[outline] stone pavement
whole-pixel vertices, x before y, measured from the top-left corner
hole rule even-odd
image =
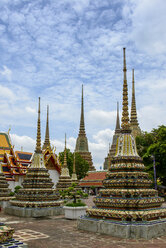
[[[36,219],[30,218],[23,218],[12,216],[6,215],[1,212],[0,219],[7,224],[15,228],[15,238],[28,244],[28,248],[91,248],[166,248],[166,236],[148,241],[144,240],[126,240],[105,235],[100,235],[96,233],[91,233],[84,231],[77,230],[77,225],[76,221],[67,220],[62,216],[56,216],[48,218],[40,218]],[[92,204],[92,196],[87,200],[87,204],[91,206]]]

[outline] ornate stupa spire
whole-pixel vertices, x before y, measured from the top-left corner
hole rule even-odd
[[[66,148],[66,132],[65,134],[65,142],[64,155],[64,160],[63,167],[66,168],[67,168],[67,161]]]
[[[50,145],[49,130],[49,105],[47,105],[47,116],[46,125],[45,140],[43,146],[43,150],[47,149],[48,146],[50,149]]]
[[[84,159],[89,163],[89,169],[90,171],[95,170],[95,167],[93,165],[91,153],[89,151],[88,144],[88,140],[86,136],[85,128],[84,117],[84,103],[83,90],[83,86],[82,84],[82,89],[81,106],[81,112],[80,123],[80,127],[78,137],[76,143],[75,152],[78,152],[82,157]]]
[[[40,97],[39,97],[38,112],[38,116],[37,127],[37,131],[36,146],[35,153],[42,153],[41,146],[41,136],[40,121]]]
[[[120,133],[120,129],[121,131],[120,126],[119,112],[119,102],[117,102],[117,113],[116,124],[115,133]]]
[[[137,118],[136,104],[135,93],[135,86],[134,73],[134,69],[132,69],[132,98],[131,109],[130,124],[133,136],[135,137],[141,133],[141,132]]]
[[[122,117],[122,121],[121,125],[122,129],[122,132],[131,132],[130,127],[129,119],[128,104],[128,91],[127,80],[127,76],[126,61],[125,48],[123,48],[123,71],[124,75],[123,88],[123,100]]]
[[[105,229],[104,233],[119,237],[128,238],[141,238],[150,239],[158,236],[165,235],[166,231],[165,227],[166,223],[166,208],[161,206],[165,200],[158,196],[157,190],[151,188],[152,182],[148,173],[144,171],[145,169],[142,158],[138,155],[134,136],[131,134],[130,130],[128,112],[128,102],[127,85],[126,72],[125,49],[124,50],[124,67],[123,102],[122,125],[122,129],[116,144],[116,152],[111,162],[111,165],[105,179],[103,181],[103,189],[101,189],[98,196],[92,199],[96,206],[92,208],[87,209],[87,217],[83,220],[81,219],[80,229],[92,231],[91,227],[93,224],[93,231],[96,224],[97,228],[97,231],[103,234],[103,230]],[[160,223],[160,229],[163,232],[157,231],[156,223]],[[115,227],[121,229],[121,232],[117,233],[115,231]],[[97,218],[102,220],[102,224],[97,223]],[[108,226],[108,222],[102,219],[109,219],[110,223]],[[88,226],[90,220],[91,226]]]
[[[21,208],[24,208],[24,211],[20,210],[19,209],[21,215],[20,216],[24,217],[28,214],[26,214],[26,208],[32,208],[32,209],[31,213],[27,212],[31,215],[27,215],[33,217],[36,216],[40,217],[43,216],[50,215],[49,210],[46,210],[46,208],[49,208],[51,212],[52,207],[58,206],[62,203],[58,201],[59,197],[53,188],[54,183],[53,183],[48,171],[45,166],[44,159],[44,154],[42,153],[41,146],[40,120],[40,96],[39,98],[38,116],[37,127],[37,131],[36,148],[32,158],[32,161],[31,166],[27,168],[27,172],[23,182],[22,184],[23,188],[19,190],[19,191],[16,195],[16,199],[12,200],[11,202],[12,206],[11,205],[11,210],[15,208],[12,207],[14,206]],[[37,208],[41,208],[37,210],[38,211],[39,211],[37,214],[35,209]],[[35,215],[38,214],[40,215]]]
[[[79,135],[87,135],[85,134],[85,130],[84,115],[84,103],[83,88],[83,84],[82,86],[82,91],[81,106],[81,113],[80,122],[80,126]]]
[[[76,171],[75,162],[75,151],[74,153],[73,166],[72,180],[72,182],[78,182]]]
[[[120,126],[119,111],[119,102],[117,102],[117,113],[116,124],[115,131],[113,136],[112,143],[111,147],[109,148],[108,159],[108,169],[110,168],[111,164],[111,162],[114,156],[115,156],[116,150],[116,146],[117,140],[120,134],[121,130]]]

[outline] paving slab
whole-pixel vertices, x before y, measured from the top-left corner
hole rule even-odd
[[[112,237],[107,235],[103,235],[96,233],[86,232],[88,231],[77,230],[77,221],[73,220],[69,220],[65,219],[63,215],[59,216],[55,216],[42,218],[23,218],[15,216],[7,215],[2,212],[0,214],[0,220],[3,219],[3,222],[8,223],[10,226],[15,228],[15,232],[14,236],[18,240],[25,240],[29,248],[92,248],[154,248],[166,248],[166,236],[150,240],[135,240],[121,239],[116,237]],[[93,199],[86,199],[93,205]]]

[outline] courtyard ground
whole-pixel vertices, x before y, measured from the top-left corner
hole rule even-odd
[[[92,233],[84,231],[77,230],[77,225],[76,221],[67,220],[62,216],[57,216],[48,218],[40,219],[26,218],[22,218],[6,215],[2,211],[0,214],[0,220],[5,223],[15,228],[15,233],[14,237],[19,240],[27,243],[29,248],[92,248],[166,248],[166,236],[154,239],[148,241],[144,240],[127,240],[113,237],[105,235],[100,235],[96,233]],[[92,206],[92,196],[87,200],[87,205]]]

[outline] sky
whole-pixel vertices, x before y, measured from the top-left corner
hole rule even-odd
[[[116,105],[118,100],[120,104],[120,115],[122,106],[123,66],[123,47],[126,47],[127,75],[129,94],[129,109],[131,104],[131,80],[132,68],[135,68],[135,79],[137,114],[140,126],[143,131],[150,131],[158,126],[166,123],[166,4],[165,0],[63,0],[59,1],[53,0],[0,0],[0,131],[7,132],[11,128],[10,134],[12,142],[16,150],[34,151],[35,146],[38,98],[41,97],[41,120],[42,142],[45,136],[46,114],[47,104],[49,104],[50,112],[50,134],[51,144],[56,147],[57,154],[64,149],[64,137],[67,132],[67,146],[73,153],[79,129],[81,98],[81,85],[84,84],[84,103],[86,132],[89,142],[89,149],[92,154],[94,165],[98,171],[101,167],[108,152],[109,142],[111,143],[116,121]]]

